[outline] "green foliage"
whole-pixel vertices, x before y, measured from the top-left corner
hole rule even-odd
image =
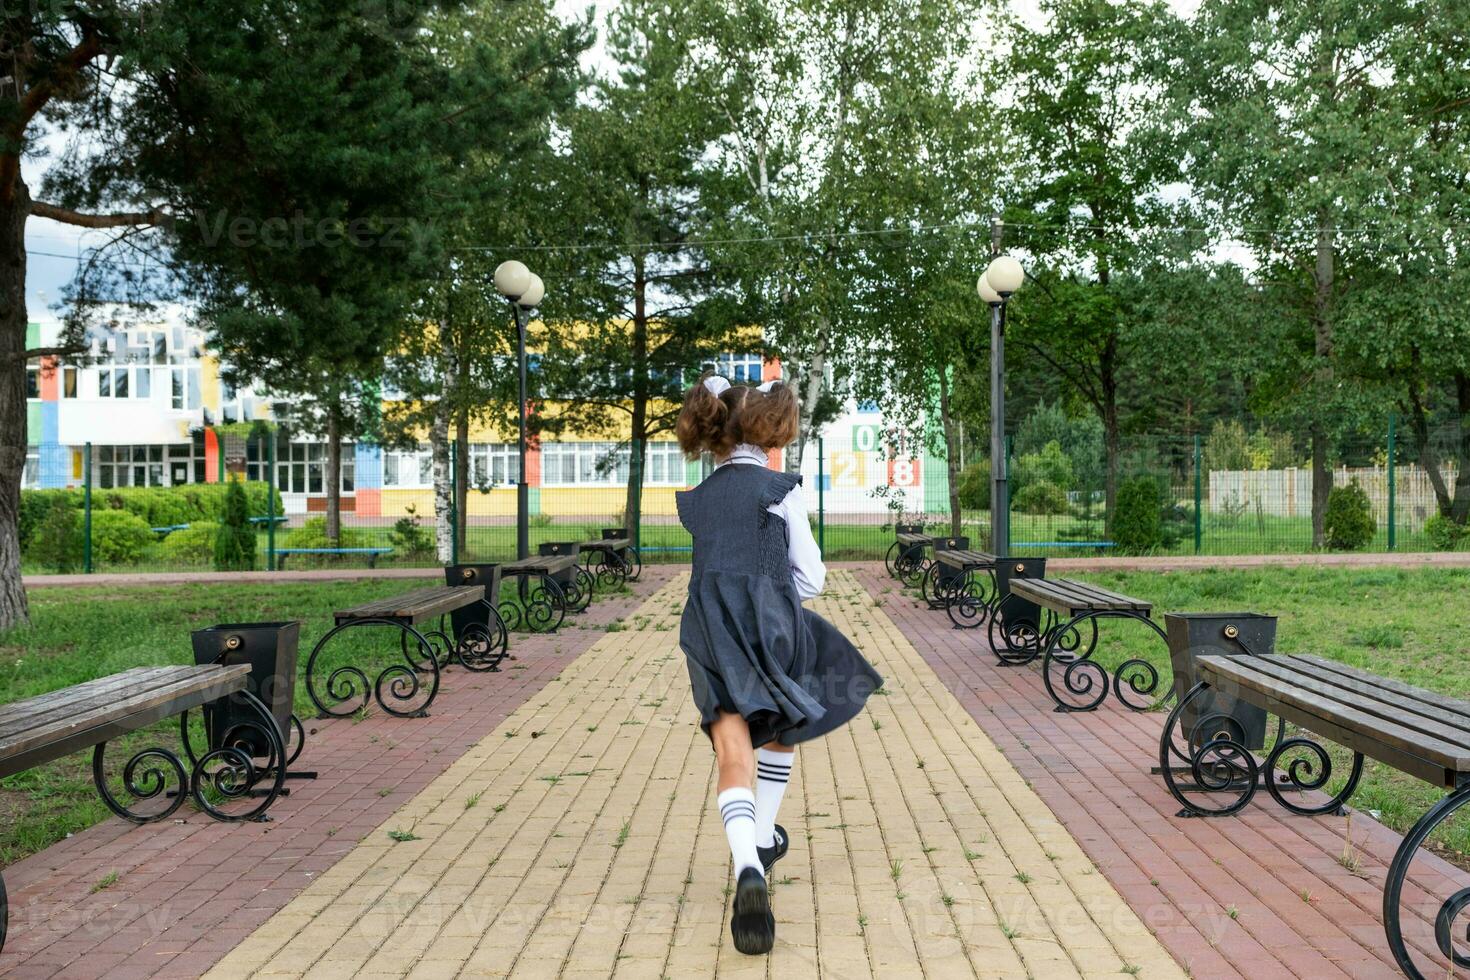
[[[395,549],[412,557],[422,556],[432,551],[434,546],[433,536],[429,530],[420,525],[416,512],[416,508],[412,503],[405,508],[406,514],[395,522],[392,533],[392,542]]]
[[[105,490],[98,489],[93,492],[93,514],[103,510],[125,511],[140,518],[151,527],[173,526],[201,521],[219,521],[224,514],[227,486],[223,484],[186,484],[167,488],[128,487]],[[21,492],[21,521],[23,549],[30,532],[49,507],[49,500],[60,497],[79,511],[83,505],[83,490],[73,489],[25,490]],[[256,481],[243,484],[249,516],[265,516],[268,511],[269,484]],[[274,513],[283,514],[284,508],[280,494],[276,491]]]
[[[230,481],[227,486],[224,513],[214,538],[214,567],[220,571],[253,569],[255,565],[256,535],[249,519],[247,499],[242,484],[236,481]]]
[[[115,565],[136,564],[143,556],[144,550],[154,541],[155,536],[147,522],[134,514],[117,510],[94,510],[92,517],[92,551],[94,563]],[[73,520],[77,533],[81,533],[83,516],[77,513]]]
[[[1015,495],[1012,501],[1013,510],[1030,514],[1063,514],[1068,512],[1068,500],[1066,491],[1055,483],[1042,479],[1027,483]]]
[[[326,520],[324,516],[315,516],[307,519],[302,526],[291,530],[286,536],[281,546],[288,548],[327,548],[331,547],[354,548],[372,547],[375,543],[369,534],[359,529],[341,527],[339,538],[335,545],[329,541],[327,535]]]
[[[1158,480],[1148,477],[1138,477],[1122,483],[1118,490],[1112,533],[1117,548],[1125,554],[1144,554],[1159,548],[1163,543],[1163,529],[1161,516],[1161,498]]]
[[[1455,522],[1452,518],[1436,513],[1426,521],[1423,530],[1434,549],[1443,551],[1454,550],[1465,537],[1470,530],[1467,525]]]
[[[1263,426],[1250,435],[1238,419],[1216,420],[1203,444],[1203,462],[1206,470],[1260,470],[1284,467],[1297,464],[1292,439],[1289,433],[1273,433]]]
[[[188,528],[171,532],[162,542],[159,549],[162,558],[170,562],[186,565],[201,565],[209,563],[213,560],[215,551],[215,536],[220,524],[209,521],[198,521],[191,524]]]
[[[1026,454],[1016,459],[1009,479],[1014,490],[1013,499],[1018,499],[1022,491],[1034,483],[1047,483],[1064,491],[1073,489],[1076,480],[1072,461],[1064,452],[1059,442],[1054,440],[1047,443],[1040,451]]]
[[[1336,550],[1358,550],[1364,548],[1372,541],[1377,529],[1376,521],[1373,515],[1371,501],[1356,479],[1347,485],[1335,487],[1330,491],[1324,515],[1324,537],[1327,547]]]
[[[47,568],[58,573],[71,572],[81,563],[83,552],[83,539],[74,508],[64,494],[48,494],[47,496],[34,498],[44,506],[44,513],[33,525],[28,539],[30,557]]]
[[[958,489],[961,508],[972,510],[989,510],[991,495],[991,479],[989,459],[982,459],[965,467],[961,474]]]
[[[20,506],[18,518],[19,541],[22,552],[29,552],[33,536],[51,512],[55,503],[59,502],[65,506],[76,509],[82,506],[83,495],[80,490],[64,489],[49,489],[45,490],[22,490],[20,494]]]
[[[1020,456],[1043,451],[1049,442],[1057,442],[1070,461],[1074,472],[1074,483],[1066,489],[1100,490],[1105,484],[1105,455],[1102,423],[1094,413],[1077,418],[1071,417],[1062,409],[1060,402],[1048,403],[1043,400],[1023,418],[1017,429],[1013,452]]]

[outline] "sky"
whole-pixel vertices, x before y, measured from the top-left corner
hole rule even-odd
[[[59,318],[55,306],[61,302],[63,290],[73,277],[81,257],[90,246],[106,241],[107,232],[79,228],[43,218],[33,217],[27,222],[26,245],[28,253],[26,299],[30,320],[45,324],[57,322]],[[590,6],[596,8],[599,22],[617,0],[555,0],[555,10],[564,17],[578,16]],[[1011,0],[1010,7],[1028,21],[1040,23],[1039,0]],[[44,161],[28,161],[23,171],[34,192],[44,168]],[[1170,6],[1181,15],[1192,15],[1200,0],[1169,0]],[[588,67],[602,67],[607,63],[599,44],[587,54]],[[60,150],[59,140],[45,139],[49,148]]]

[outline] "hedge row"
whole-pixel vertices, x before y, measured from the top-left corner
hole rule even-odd
[[[170,526],[200,522],[218,522],[224,515],[227,484],[189,484],[168,488],[123,488],[92,491],[94,518],[101,511],[123,511],[138,517],[150,527]],[[81,489],[22,490],[19,520],[19,531],[22,550],[28,549],[33,533],[43,520],[56,499],[62,498],[78,512],[82,511],[84,495]],[[269,487],[265,482],[244,483],[250,516],[266,516]],[[280,495],[276,491],[274,513],[285,513]]]

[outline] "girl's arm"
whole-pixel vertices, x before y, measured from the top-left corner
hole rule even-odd
[[[768,509],[785,520],[789,533],[788,554],[799,598],[805,600],[816,597],[823,591],[826,571],[819,547],[812,533],[806,503],[800,486],[796,486],[778,503],[771,505]]]

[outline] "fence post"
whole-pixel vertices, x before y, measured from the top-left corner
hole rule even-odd
[[[1005,549],[1005,556],[1011,556],[1012,533],[1013,523],[1010,519],[1013,515],[1013,495],[1008,492],[1006,496],[1006,511],[1005,528],[1006,532]],[[1014,436],[1008,435],[1005,440],[1005,463],[1007,479],[1013,470],[1014,442]]]
[[[84,529],[83,568],[84,572],[89,574],[93,572],[92,551],[92,443],[87,441],[84,445]]]
[[[275,432],[271,431],[261,435],[265,442],[265,453],[263,454],[266,464],[267,500],[267,571],[276,571],[275,536],[275,495],[276,491],[274,450],[275,442]]]
[[[1194,551],[1196,555],[1200,554],[1202,549],[1202,456],[1201,437],[1197,432],[1193,439],[1194,489]]]
[[[817,468],[818,508],[818,541],[820,554],[825,558],[825,488],[824,484],[825,468],[824,437],[819,434],[817,438],[817,449],[818,453]]]
[[[1390,411],[1388,419],[1387,462],[1387,549],[1391,551],[1395,550],[1396,536],[1396,469],[1395,465],[1396,447],[1396,412]]]
[[[449,444],[449,495],[450,499],[449,522],[451,541],[451,564],[459,564],[459,529],[458,524],[460,517],[458,510],[457,464],[458,442],[451,440]]]

